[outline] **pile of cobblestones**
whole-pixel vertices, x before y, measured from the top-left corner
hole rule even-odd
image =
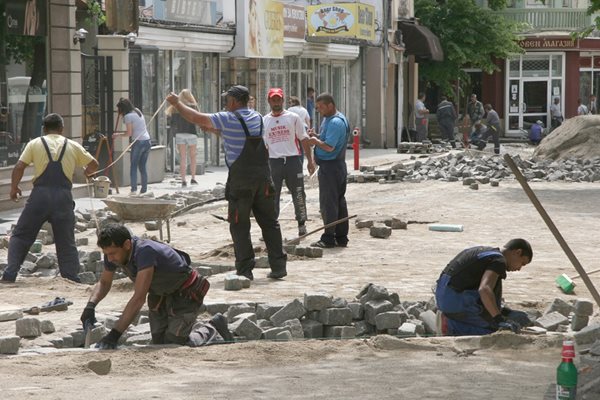
[[[348,175],[348,182],[364,183],[369,182],[391,183],[398,182],[418,182],[426,180],[435,180],[451,182],[461,182],[467,185],[474,183],[485,184],[489,183],[496,184],[505,179],[514,179],[511,171],[501,156],[471,151],[455,153],[450,153],[440,156],[433,156],[422,160],[416,158],[406,163],[398,162],[388,166],[372,167],[362,167],[359,173]],[[560,161],[535,159],[522,159],[517,155],[513,159],[527,180],[532,182],[539,181],[600,182],[600,156],[589,159],[564,159]]]

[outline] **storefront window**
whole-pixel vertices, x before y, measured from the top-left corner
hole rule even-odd
[[[0,34],[0,166],[15,164],[25,143],[31,139],[41,135],[41,123],[47,107],[46,20],[46,2],[23,1],[19,2],[3,2],[0,19],[4,27]],[[6,24],[9,17],[13,24]]]
[[[523,56],[522,71],[522,77],[544,77],[549,75],[549,60],[547,56],[537,57],[539,56]]]

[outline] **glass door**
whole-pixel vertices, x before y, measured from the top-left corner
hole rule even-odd
[[[544,121],[544,126],[548,126],[548,100],[550,97],[547,80],[521,80],[522,85],[521,112],[521,118],[519,127],[528,130],[532,124],[539,120]]]

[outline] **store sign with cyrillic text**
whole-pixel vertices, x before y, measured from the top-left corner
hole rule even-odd
[[[284,37],[301,39],[305,39],[306,29],[306,25],[305,10],[303,6],[292,5],[284,4],[283,10],[284,28]]]
[[[323,4],[316,6],[307,6],[308,37],[352,38],[371,41],[375,39],[375,8],[370,5],[358,3],[337,3],[333,4]]]
[[[518,42],[520,47],[526,50],[531,49],[574,49],[578,48],[578,40],[574,40],[570,38],[529,38],[527,39],[521,40]]]

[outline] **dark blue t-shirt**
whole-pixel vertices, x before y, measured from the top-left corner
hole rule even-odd
[[[449,285],[456,290],[460,291],[467,290],[478,290],[482,277],[486,270],[491,270],[499,275],[500,280],[505,279],[507,268],[506,261],[500,249],[486,246],[479,246],[466,249],[459,253],[444,269],[443,273],[450,275],[450,280]]]
[[[134,236],[132,239],[132,255],[126,267],[133,280],[139,271],[150,267],[154,267],[156,272],[176,273],[185,272],[189,270],[188,264],[179,253],[169,246],[165,244],[151,240],[140,239]],[[118,267],[116,264],[109,262],[105,255],[104,260],[105,268],[110,271],[114,272]]]

